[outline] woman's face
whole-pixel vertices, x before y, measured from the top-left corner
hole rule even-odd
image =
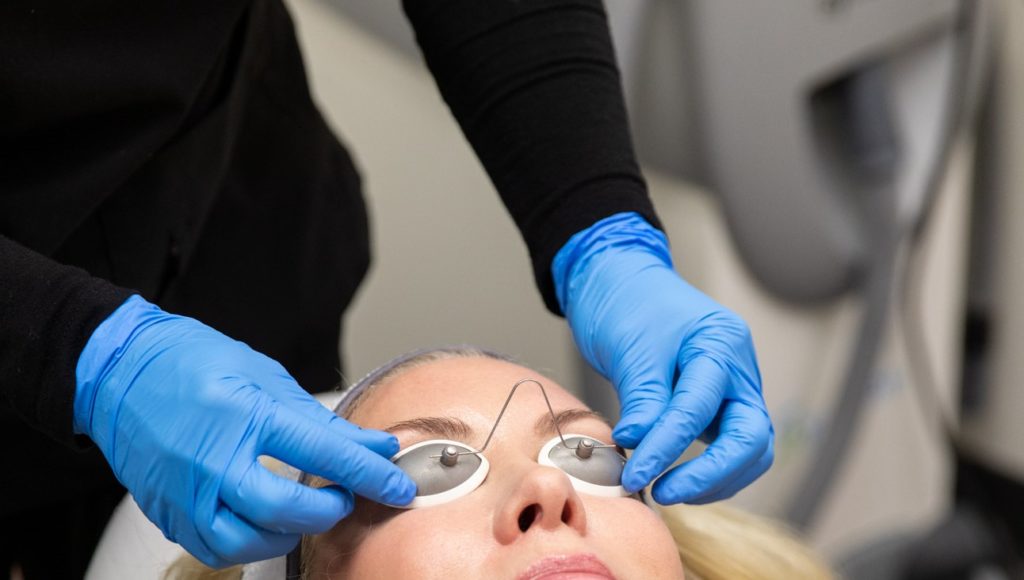
[[[442,505],[412,510],[392,509],[360,499],[354,513],[329,532],[313,539],[312,577],[391,578],[506,578],[512,580],[568,578],[683,578],[683,571],[673,539],[656,514],[636,499],[595,497],[576,492],[562,470],[537,464],[538,450],[554,436],[544,399],[536,386],[529,383],[520,386],[485,453],[491,467],[484,483],[469,495]],[[608,425],[557,384],[522,366],[486,358],[456,358],[432,362],[409,370],[377,386],[350,419],[360,426],[394,432],[403,447],[429,439],[448,438],[480,449],[513,383],[526,377],[542,381],[555,413],[574,409],[560,425],[563,432],[573,432],[610,443],[612,434]],[[456,432],[430,432],[431,428],[446,424]],[[422,421],[435,416],[443,421]],[[460,423],[469,429],[463,434]]]

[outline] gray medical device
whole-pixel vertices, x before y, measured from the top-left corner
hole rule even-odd
[[[804,304],[821,302],[855,289],[864,297],[865,306],[838,400],[804,479],[795,491],[787,518],[800,527],[810,524],[835,476],[863,408],[896,283],[896,256],[902,243],[912,239],[927,215],[955,128],[974,99],[986,55],[987,2],[968,0],[813,1],[663,0],[608,2],[637,148],[644,163],[703,184],[719,198],[733,239],[745,264],[764,288],[783,300]]]
[[[780,297],[795,302],[821,301],[838,295],[864,279],[874,234],[870,205],[877,196],[894,196],[897,225],[915,225],[927,206],[928,178],[945,153],[943,134],[963,110],[958,97],[964,79],[956,75],[963,44],[978,41],[977,22],[964,17],[965,4],[957,0],[824,1],[654,0],[635,2],[608,1],[639,151],[646,162],[704,184],[720,197],[732,234],[747,266],[763,285]]]

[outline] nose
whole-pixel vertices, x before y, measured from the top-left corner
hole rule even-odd
[[[540,530],[554,531],[561,527],[566,527],[582,535],[586,532],[586,513],[582,501],[576,492],[566,474],[552,467],[534,466],[522,476],[504,499],[496,512],[494,526],[495,538],[502,544],[509,544],[526,534]]]

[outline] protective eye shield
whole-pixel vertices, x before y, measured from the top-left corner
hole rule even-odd
[[[560,437],[552,439],[541,450],[538,456],[538,463],[557,468],[565,472],[576,490],[586,494],[604,497],[625,497],[629,494],[620,483],[626,459],[615,447],[582,435],[568,434],[563,441]]]
[[[448,440],[439,439],[419,442],[401,451],[390,459],[417,484],[417,494],[411,503],[405,506],[390,506],[405,509],[411,509],[435,506],[463,497],[481,485],[489,472],[490,464],[484,456],[473,449],[461,443]]]
[[[511,400],[519,386],[528,383],[537,385],[542,394],[558,435],[543,446],[536,458],[539,464],[557,468],[566,473],[575,489],[583,493],[606,497],[624,497],[629,495],[619,483],[626,460],[613,445],[607,445],[593,438],[577,434],[563,435],[543,385],[534,379],[522,379],[513,385],[482,448],[478,451],[463,443],[442,439],[423,441],[400,451],[391,460],[417,484],[417,495],[409,505],[392,507],[411,509],[440,505],[463,497],[478,488],[486,478],[490,465],[482,453],[487,448]]]
[[[479,487],[485,481],[491,465],[480,452],[462,443],[440,439],[420,442],[400,451],[391,460],[417,484],[417,495],[411,503],[405,506],[390,506],[405,509],[414,509],[439,505],[464,497]],[[612,447],[584,435],[570,434],[563,440],[561,436],[553,438],[542,447],[537,458],[539,464],[557,468],[566,473],[575,489],[586,494],[607,497],[623,497],[629,495],[619,483],[626,459]]]

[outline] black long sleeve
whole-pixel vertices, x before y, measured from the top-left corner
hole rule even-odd
[[[340,309],[347,304],[367,267],[366,224],[355,170],[310,102],[290,21],[278,0],[162,2],[128,6],[114,0],[95,5],[68,1],[59,9],[36,10],[34,2],[15,2],[0,9],[0,79],[18,90],[0,91],[0,157],[0,400],[38,429],[70,443],[75,362],[91,331],[129,295],[129,287],[172,311],[196,317],[278,359],[307,386],[333,380]],[[549,267],[554,255],[572,235],[611,213],[633,210],[658,223],[634,158],[605,16],[599,0],[406,0],[406,10],[437,83],[527,241],[539,286],[549,308],[558,313]],[[274,231],[274,236],[253,237],[251,231]]]
[[[218,96],[202,93],[208,77],[215,76],[220,48],[227,43],[249,0],[217,2],[152,2],[136,5],[120,2],[37,2],[14,0],[0,4],[0,175],[0,404],[18,414],[28,424],[67,444],[73,443],[71,419],[77,357],[94,328],[131,293],[121,287],[140,287],[143,275],[114,277],[111,268],[92,269],[92,265],[115,263],[120,272],[146,271],[152,279],[162,274],[164,246],[151,241],[170,239],[168,223],[194,218],[208,205],[206,189],[184,180],[206,168],[190,159],[179,161],[177,170],[162,172],[163,183],[138,185],[149,193],[133,204],[125,186],[162,155],[172,154],[183,133],[201,129],[201,114],[207,113]],[[194,157],[216,158],[217,149],[208,143]],[[101,222],[109,231],[95,226],[97,243],[81,232]],[[217,183],[207,170],[195,183]],[[98,213],[119,203],[100,220]],[[67,264],[90,265],[89,271]]]
[[[74,371],[79,354],[95,328],[129,296],[130,292],[77,268],[59,264],[0,235],[0,272],[4,273],[0,290],[0,376],[4,382],[0,394],[13,409],[26,420],[60,441],[71,443],[73,439],[71,421],[75,380]]]
[[[637,164],[631,143],[623,96],[604,9],[601,0],[404,0],[404,7],[425,58],[443,96],[477,154],[526,241],[531,256],[536,280],[549,310],[559,314],[550,268],[553,257],[572,235],[616,212],[635,211],[660,228]]]
[[[66,444],[72,443],[72,408],[77,358],[94,328],[130,294],[126,287],[169,311],[194,317],[278,360],[309,390],[324,390],[336,385],[341,314],[365,273],[369,259],[366,217],[356,169],[311,102],[291,19],[280,0],[158,0],[142,3],[108,0],[98,2],[13,0],[0,3],[0,250],[0,422],[12,432],[30,426]],[[34,432],[17,442],[8,436],[5,449],[43,439]]]

